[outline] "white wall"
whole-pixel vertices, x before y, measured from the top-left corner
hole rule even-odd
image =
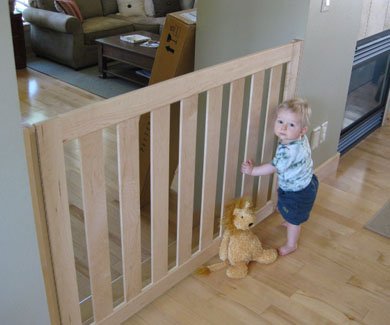
[[[0,324],[9,325],[41,325],[50,324],[38,250],[27,174],[22,131],[20,124],[20,114],[14,61],[13,56],[8,5],[7,1],[0,1],[0,42],[1,46],[0,53],[0,114],[1,118],[0,135],[0,150],[1,154],[0,165],[0,245],[1,252],[0,283]]]
[[[198,22],[197,26],[195,62],[196,68],[200,68],[242,55],[267,48],[286,43],[295,38],[304,38],[304,47],[298,80],[298,95],[308,99],[313,109],[312,128],[328,120],[328,138],[312,153],[316,167],[336,154],[347,95],[354,51],[360,25],[362,4],[362,0],[346,0],[340,1],[332,0],[330,10],[324,13],[320,12],[322,0],[297,0],[293,1],[285,0],[247,0],[238,2],[233,0],[216,0],[210,1],[198,0]]]
[[[363,0],[363,6],[360,26],[358,40],[362,39],[380,32],[390,28],[390,0]]]
[[[310,1],[310,9],[305,38],[304,50],[298,83],[298,94],[307,97],[311,103],[313,109],[312,128],[326,121],[329,121],[326,141],[313,151],[313,157],[316,166],[330,158],[336,154],[343,120],[355,48],[359,30],[362,5],[362,0],[348,0],[340,1],[332,0],[330,10],[324,13],[320,13],[321,0]]]
[[[285,44],[296,38],[304,38],[309,7],[309,0],[278,0],[274,1],[256,0],[233,1],[229,0],[216,0],[210,1],[198,0],[198,18],[196,36],[195,68],[198,69],[239,57],[246,54]]]

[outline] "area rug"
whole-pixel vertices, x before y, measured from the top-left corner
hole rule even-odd
[[[366,228],[383,236],[390,238],[390,200],[388,200],[384,206],[378,212],[365,226],[365,228]]]
[[[97,65],[80,70],[76,70],[36,56],[30,56],[27,60],[27,67],[50,76],[97,95],[106,98],[112,97],[140,88],[140,86],[134,83],[115,77],[109,77],[105,79],[100,78]]]

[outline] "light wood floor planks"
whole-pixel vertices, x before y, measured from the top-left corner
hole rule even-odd
[[[244,280],[232,280],[227,278],[223,269],[206,277],[190,276],[128,320],[124,325],[185,324],[348,324],[390,325],[390,240],[366,230],[363,226],[382,206],[390,196],[390,173],[389,169],[390,153],[390,128],[388,124],[373,133],[364,141],[341,158],[337,174],[322,181],[317,201],[310,220],[304,225],[298,250],[290,255],[280,258],[272,265],[251,265],[249,274]],[[101,98],[30,70],[18,70],[19,93],[23,121],[31,122],[91,103]],[[285,240],[285,228],[280,226],[281,218],[275,213],[254,229],[265,245],[279,247]]]

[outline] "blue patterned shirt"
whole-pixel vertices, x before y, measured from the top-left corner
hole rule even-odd
[[[311,149],[306,135],[299,139],[286,144],[279,143],[276,150],[275,156],[272,161],[272,165],[276,168],[278,176],[279,187],[285,191],[298,191],[303,189],[308,186],[312,178],[313,172],[313,162],[311,156]]]

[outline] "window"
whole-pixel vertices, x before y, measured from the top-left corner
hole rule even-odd
[[[28,7],[28,0],[16,0],[15,3],[15,10],[19,12],[21,12],[26,8]]]

